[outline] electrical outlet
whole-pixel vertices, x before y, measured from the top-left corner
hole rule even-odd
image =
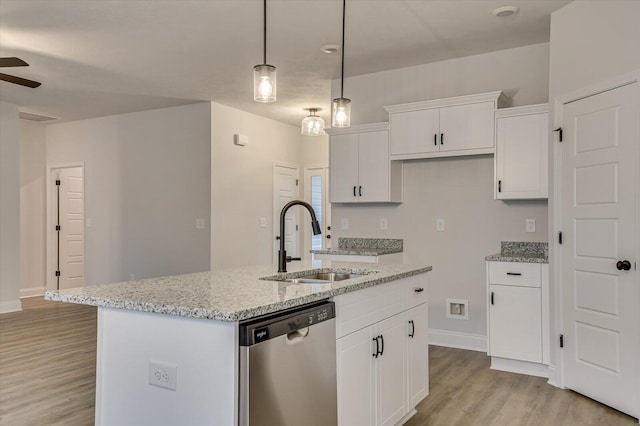
[[[195,222],[195,225],[196,229],[204,229],[205,227],[205,222],[204,218],[197,218]]]
[[[436,220],[436,231],[440,232],[444,232],[445,230],[445,220],[441,218],[440,218]]]
[[[536,226],[536,222],[535,219],[526,219],[526,232],[529,233],[535,233]]]
[[[148,380],[150,385],[176,391],[177,387],[177,366],[174,364],[157,361],[149,361],[149,376]]]
[[[129,277],[130,281],[136,280],[135,279],[135,274],[131,273]]]
[[[387,230],[388,228],[387,218],[380,218],[380,229],[383,230]]]
[[[267,219],[265,218],[260,218],[260,228],[266,228],[267,224]]]
[[[342,230],[348,230],[349,228],[349,219],[347,218],[342,218],[341,221],[341,226]]]

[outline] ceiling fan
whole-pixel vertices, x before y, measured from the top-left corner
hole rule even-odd
[[[41,85],[41,83],[34,81],[11,75],[0,73],[0,80],[32,88],[35,88]],[[5,57],[0,59],[0,67],[13,67],[28,66],[28,63],[19,58],[15,57]]]

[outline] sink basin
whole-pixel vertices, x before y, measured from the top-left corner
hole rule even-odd
[[[317,271],[302,271],[292,274],[293,276],[289,275],[289,277],[278,275],[267,277],[263,277],[260,279],[267,280],[280,281],[298,284],[318,284],[334,282],[358,278],[373,272],[378,272],[376,271],[357,271],[352,272],[348,271],[334,271],[322,272],[315,270]]]

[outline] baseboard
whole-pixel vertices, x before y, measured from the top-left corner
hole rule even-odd
[[[549,370],[548,366],[543,364],[497,357],[491,357],[491,369],[534,376],[548,378],[549,376]]]
[[[39,296],[44,295],[45,291],[45,286],[41,286],[37,287],[32,287],[28,288],[20,289],[20,298],[29,297]]]
[[[428,344],[433,345],[484,352],[487,353],[487,336],[454,332],[442,330],[430,329],[428,331]]]
[[[0,314],[4,313],[15,312],[21,311],[22,309],[21,301],[19,300],[16,300],[12,301],[0,302]]]
[[[549,365],[548,368],[548,384],[562,389],[566,389],[564,387],[560,385],[560,381],[558,375],[558,371],[555,366],[556,365]]]

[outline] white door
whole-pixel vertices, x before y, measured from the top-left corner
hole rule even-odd
[[[54,263],[55,271],[59,271],[59,276],[55,278],[56,288],[62,289],[82,286],[84,281],[84,194],[83,167],[70,167],[53,170],[53,175],[53,213],[52,217],[54,222],[51,226],[54,228]]]
[[[302,254],[307,254],[309,250],[319,250],[331,248],[331,216],[330,205],[328,197],[328,167],[324,165],[304,167],[305,182],[304,187],[305,199],[313,208],[323,233],[318,235],[313,235],[310,223],[310,221],[303,221],[305,231],[306,235],[305,240],[305,247]]]
[[[277,264],[279,246],[280,220],[280,214],[284,205],[289,202],[298,199],[299,195],[298,184],[299,186],[299,171],[297,167],[288,165],[275,164],[273,185],[274,191],[274,209],[273,213],[274,227],[274,264]],[[299,212],[300,207],[292,207],[288,211],[285,217],[285,228],[284,233],[285,249],[287,256],[295,257],[299,257],[298,243],[299,227]]]
[[[640,105],[638,82],[567,103],[562,106],[561,183],[563,243],[561,247],[564,348],[562,352],[564,385],[589,397],[636,417],[640,416],[640,333],[638,329],[640,322],[640,288],[635,263],[637,259],[636,239],[638,234],[636,218],[638,182],[638,160]],[[617,263],[623,260],[630,261],[631,270],[618,270]]]

